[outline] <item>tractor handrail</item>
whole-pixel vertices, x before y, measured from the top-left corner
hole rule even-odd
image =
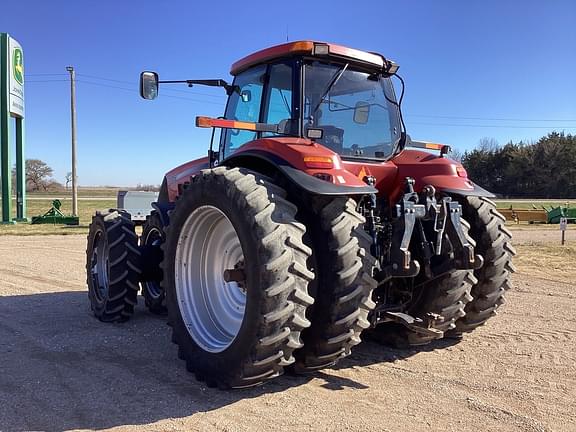
[[[200,116],[196,116],[196,126],[202,128],[215,128],[234,129],[247,130],[259,132],[268,132],[279,133],[280,124],[273,124],[249,122],[214,118]]]

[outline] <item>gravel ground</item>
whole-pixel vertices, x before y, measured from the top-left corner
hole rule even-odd
[[[513,234],[513,240],[515,245],[560,245],[561,239],[561,232],[558,225],[544,225],[538,226],[523,224],[519,225],[508,225]],[[565,234],[565,242],[572,245],[576,244],[576,224],[570,224]]]
[[[185,371],[183,363],[178,360],[164,319],[149,314],[139,305],[133,320],[124,324],[102,324],[91,316],[86,293],[84,265],[85,236],[0,237],[0,431],[133,430],[158,431],[257,431],[261,430],[456,431],[498,430],[503,431],[576,431],[576,300],[574,276],[532,275],[528,266],[518,269],[505,311],[459,343],[439,342],[421,349],[396,350],[368,342],[358,346],[353,355],[335,367],[308,377],[284,376],[256,389],[225,392],[206,388]],[[545,243],[547,234],[531,228],[531,234],[518,234],[520,243],[529,243],[538,237]]]

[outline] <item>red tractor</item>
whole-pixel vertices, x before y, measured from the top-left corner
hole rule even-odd
[[[88,239],[87,264],[89,294],[95,315],[102,321],[124,321],[132,315],[140,285],[148,307],[155,313],[167,312],[179,356],[198,379],[222,388],[254,386],[282,373],[285,367],[300,374],[332,365],[351,351],[365,331],[396,345],[420,345],[445,336],[458,337],[485,323],[502,304],[513,271],[511,237],[488,192],[472,182],[462,166],[446,157],[449,146],[412,141],[407,134],[392,83],[399,66],[381,55],[321,42],[299,41],[268,48],[245,57],[232,65],[233,84],[220,80],[159,81],[155,72],[142,72],[140,90],[144,99],[155,99],[160,82],[224,87],[228,97],[224,118],[196,117],[196,126],[214,129],[207,157],[181,165],[165,175],[154,211],[147,221],[139,240],[128,214],[115,210],[94,215]],[[214,130],[222,130],[215,150]]]

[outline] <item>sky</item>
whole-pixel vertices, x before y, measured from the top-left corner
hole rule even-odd
[[[194,128],[196,115],[222,116],[226,99],[222,88],[161,86],[159,100],[145,101],[138,96],[138,74],[144,70],[156,70],[162,79],[230,79],[230,64],[252,52],[291,40],[313,39],[381,53],[397,62],[407,86],[403,106],[407,129],[413,139],[446,143],[461,152],[474,148],[483,137],[494,138],[500,143],[536,140],[554,130],[576,134],[576,2],[572,0],[533,1],[529,0],[439,1],[415,0],[354,3],[331,1],[241,1],[228,2],[75,0],[4,1],[0,9],[0,32],[7,32],[22,44],[25,64],[26,157],[45,160],[54,170],[54,178],[62,183],[70,168],[70,87],[65,66],[74,65],[77,73],[78,156],[78,184],[85,186],[159,184],[165,172],[180,164],[205,155],[210,143],[210,130]]]

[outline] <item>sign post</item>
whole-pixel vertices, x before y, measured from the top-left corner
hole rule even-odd
[[[561,244],[564,245],[565,243],[565,232],[567,228],[567,223],[568,221],[566,217],[561,217],[560,220],[561,239]]]
[[[22,48],[18,42],[6,33],[0,33],[0,164],[0,173],[2,184],[2,223],[15,223],[11,220],[12,212],[12,202],[11,139],[12,134],[11,127],[11,117],[15,117],[16,163],[16,168],[17,220],[26,222],[26,184],[24,146],[24,61]]]

